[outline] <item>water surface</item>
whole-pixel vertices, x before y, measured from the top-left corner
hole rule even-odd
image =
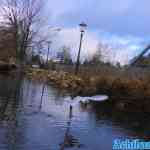
[[[42,93],[43,89],[43,84],[25,79],[23,80],[8,76],[0,76],[0,150],[68,150],[112,150],[112,141],[116,138],[147,138],[149,134],[149,127],[148,119],[143,119],[143,117],[138,116],[138,119],[133,115],[125,115],[118,113],[114,112],[109,108],[102,104],[101,106],[79,104],[81,103],[75,103],[68,94],[64,94],[52,86],[44,86],[44,93],[42,99],[41,98]],[[70,110],[70,104],[74,107]]]

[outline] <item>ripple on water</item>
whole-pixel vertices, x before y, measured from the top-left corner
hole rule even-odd
[[[46,86],[43,97],[41,102],[41,93],[43,84],[41,84],[26,80],[24,80],[22,88],[23,90],[18,104],[16,104],[18,99],[13,98],[11,101],[8,101],[8,107],[4,108],[4,112],[3,116],[6,114],[15,120],[6,121],[6,125],[2,125],[2,122],[0,122],[0,149],[9,150],[12,145],[15,150],[59,150],[61,146],[65,143],[65,148],[69,146],[71,150],[111,150],[112,148],[112,140],[117,137],[133,137],[134,130],[130,127],[126,128],[117,118],[113,113],[107,112],[104,107],[103,110],[90,105],[82,107],[79,102],[82,100],[84,102],[91,99],[91,97],[77,97],[73,99],[67,95],[62,95],[59,91],[54,88],[50,86]],[[0,79],[0,92],[2,88],[4,92],[2,95],[2,97],[8,97],[6,95],[11,95],[7,89],[11,83],[4,80],[2,84]],[[92,97],[93,100],[100,100],[100,96]],[[71,104],[73,107],[71,116],[69,113],[70,109],[69,108]],[[0,97],[0,107],[2,102],[2,100]],[[16,80],[11,82],[15,85]],[[1,86],[5,84],[5,89]],[[102,99],[107,98],[101,96]],[[7,103],[7,98],[5,99]],[[66,143],[64,142],[66,139]],[[16,108],[19,107],[19,109]]]

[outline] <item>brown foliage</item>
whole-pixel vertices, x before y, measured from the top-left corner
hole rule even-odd
[[[14,39],[13,34],[13,29],[8,27],[1,27],[0,30],[0,60],[7,61],[7,63],[10,59],[11,58],[15,58],[16,56],[16,52]]]

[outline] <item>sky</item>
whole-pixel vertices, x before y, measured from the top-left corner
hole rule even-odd
[[[55,26],[63,28],[55,40],[55,45],[65,45],[69,45],[73,51],[75,57],[78,49],[80,33],[78,27],[79,22],[84,22],[88,25],[87,30],[85,33],[83,44],[82,53],[81,52],[82,57],[86,57],[92,54],[96,51],[97,46],[99,42],[103,42],[114,48],[111,53],[107,54],[110,61],[115,62],[119,61],[122,64],[128,63],[128,61],[140,52],[150,41],[150,29],[149,25],[150,21],[150,10],[149,8],[150,4],[150,0],[139,0],[141,1],[133,0],[49,0],[47,6],[46,4],[46,9],[48,14],[48,18],[50,26]],[[56,48],[53,43],[53,48]]]
[[[45,0],[46,2],[44,13],[44,21],[46,21],[47,27],[43,29],[42,33],[49,34],[49,32],[54,36],[51,36],[52,41],[51,54],[55,51],[60,49],[63,45],[70,47],[72,54],[73,59],[75,60],[78,51],[80,36],[80,32],[78,24],[84,22],[88,25],[84,36],[81,54],[82,59],[90,58],[94,54],[97,49],[99,43],[103,43],[111,47],[108,51],[104,51],[104,55],[107,55],[107,60],[114,63],[119,62],[122,64],[128,63],[131,59],[137,55],[149,44],[150,40],[150,29],[149,25],[150,21],[150,10],[149,8],[150,4],[150,0],[139,0],[141,1],[133,0]],[[54,29],[61,28],[61,32],[56,32],[48,29],[52,27]]]

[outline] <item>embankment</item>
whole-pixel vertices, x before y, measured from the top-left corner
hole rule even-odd
[[[150,80],[149,75],[145,76],[137,76],[132,74],[132,76],[128,75],[124,73],[123,75],[117,75],[115,76],[111,74],[104,74],[88,75],[88,73],[76,75],[72,74],[74,73],[69,73],[61,71],[60,72],[52,71],[48,71],[50,72],[40,69],[33,69],[29,68],[26,72],[27,77],[33,79],[41,81],[45,81],[48,83],[53,83],[58,87],[63,90],[66,90],[70,92],[75,96],[76,95],[89,96],[97,94],[106,94],[110,97],[110,101],[109,101],[113,106],[119,110],[124,111],[133,111],[146,112],[150,112]]]

